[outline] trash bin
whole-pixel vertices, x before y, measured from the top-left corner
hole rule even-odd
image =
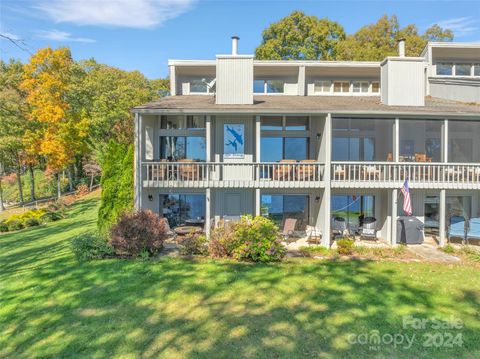
[[[405,216],[399,216],[397,223],[397,243],[408,244],[419,244],[423,243],[423,233],[424,225],[419,219],[415,217]]]

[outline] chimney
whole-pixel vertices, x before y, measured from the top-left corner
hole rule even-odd
[[[238,40],[241,39],[237,36],[233,36],[231,37],[232,41],[232,55],[238,55]]]
[[[399,57],[405,57],[405,38],[402,38],[398,39],[398,47]]]

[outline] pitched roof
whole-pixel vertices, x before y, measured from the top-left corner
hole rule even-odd
[[[429,114],[436,115],[443,114],[476,116],[480,117],[480,104],[469,104],[435,98],[426,97],[425,106],[418,107],[414,106],[390,106],[382,104],[379,96],[296,96],[284,95],[254,96],[254,103],[250,105],[217,105],[213,96],[209,95],[189,95],[187,96],[169,96],[134,108],[133,112],[146,113],[150,112],[177,113],[254,113],[258,114],[267,113],[310,113],[361,114]]]

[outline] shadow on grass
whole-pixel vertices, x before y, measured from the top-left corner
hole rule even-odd
[[[43,239],[47,233],[40,229],[19,240],[31,244],[31,248],[1,254],[2,270],[0,277],[3,307],[0,311],[0,317],[3,335],[0,339],[0,356],[31,357],[103,357],[107,356],[160,357],[225,357],[379,357],[426,358],[475,357],[479,350],[479,288],[463,288],[454,282],[452,294],[446,294],[441,280],[432,280],[433,276],[448,275],[448,271],[432,274],[430,266],[362,261],[333,262],[301,261],[269,265],[236,263],[228,261],[188,260],[165,258],[154,261],[107,260],[78,264],[72,257],[62,234],[84,227],[93,220],[87,216],[76,223],[66,223],[57,228],[58,240],[47,242]],[[402,318],[405,314],[420,318],[456,316],[467,322],[462,332],[464,345],[452,349],[423,347],[422,332],[402,328]],[[420,335],[411,348],[351,344],[349,334],[368,334],[375,330],[382,334],[406,333]]]

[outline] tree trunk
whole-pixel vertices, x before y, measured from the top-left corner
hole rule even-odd
[[[57,197],[60,198],[61,196],[61,178],[60,173],[57,173]]]
[[[20,203],[21,204],[23,205],[24,201],[23,190],[23,188],[21,180],[21,169],[20,164],[17,164],[16,172],[17,178],[17,182],[19,191],[19,195]]]
[[[28,166],[30,181],[30,190],[31,200],[34,201],[36,200],[35,187],[35,183],[34,170],[32,165],[30,165]]]
[[[90,183],[90,186],[89,191],[91,192],[92,190],[94,178],[94,176],[92,172]]]
[[[69,192],[73,192],[74,188],[73,181],[73,165],[70,165],[67,170],[68,174],[69,188]]]

